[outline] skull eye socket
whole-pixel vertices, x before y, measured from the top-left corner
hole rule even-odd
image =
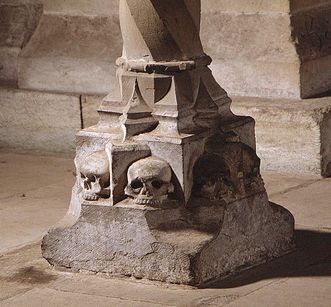
[[[143,183],[138,179],[133,180],[130,184],[131,188],[136,189],[142,188],[143,187]]]
[[[151,181],[153,182],[151,183],[154,188],[156,189],[160,189],[162,187],[163,183],[162,181],[158,180],[153,180],[155,181]]]

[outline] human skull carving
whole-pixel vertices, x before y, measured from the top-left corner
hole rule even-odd
[[[136,204],[156,206],[161,204],[168,198],[168,194],[174,192],[174,187],[171,182],[172,172],[169,164],[165,161],[155,157],[149,157],[133,163],[129,168],[127,176],[128,176],[128,184],[125,190],[125,194],[133,198]]]
[[[97,201],[100,197],[104,190],[110,185],[110,181],[109,162],[108,157],[105,151],[98,151],[90,154],[85,157],[83,161],[81,161],[79,169],[80,175],[80,184],[82,188],[82,196],[85,200],[92,201]]]

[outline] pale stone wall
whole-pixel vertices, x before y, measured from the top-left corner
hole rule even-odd
[[[231,1],[227,0],[217,1],[204,1],[202,25],[202,37],[206,52],[212,56],[213,60],[212,68],[217,79],[228,91],[232,95],[246,96],[295,97],[300,97],[300,63],[296,52],[294,43],[291,38],[291,28],[289,18],[289,1],[284,0],[270,1],[251,1],[239,0]]]
[[[202,40],[206,51],[213,59],[212,69],[217,80],[231,95],[267,97],[296,98],[314,96],[328,91],[331,86],[331,42],[328,18],[331,13],[331,0],[277,0],[272,2],[265,0],[202,0],[202,21],[201,28]],[[35,37],[21,55],[19,63],[19,83],[21,88],[94,94],[105,94],[110,91],[115,81],[115,60],[121,53],[122,40],[120,33],[118,17],[118,0],[99,0],[95,1],[79,0],[44,0],[45,13]]]

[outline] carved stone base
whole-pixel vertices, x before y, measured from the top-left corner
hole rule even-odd
[[[177,206],[177,201],[170,201],[161,208],[155,208],[138,205],[134,205],[132,199],[127,199],[114,206],[95,206],[84,203],[78,220],[70,227],[53,229],[44,237],[42,245],[43,255],[52,265],[70,268],[75,271],[82,270],[108,273],[112,275],[131,276],[166,282],[200,286],[210,281],[232,274],[290,252],[293,248],[293,227],[294,221],[292,215],[282,207],[269,203],[266,194],[262,192],[227,204],[223,201],[216,201],[194,198],[185,208]]]

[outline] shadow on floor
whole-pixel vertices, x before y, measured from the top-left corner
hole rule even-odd
[[[236,276],[230,277],[221,281],[208,285],[208,288],[233,288],[242,286],[262,280],[274,278],[324,276],[331,276],[331,233],[306,230],[296,230],[295,234],[297,250],[292,253],[266,264],[248,270]]]

